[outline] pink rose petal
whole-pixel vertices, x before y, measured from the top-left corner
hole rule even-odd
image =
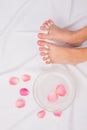
[[[57,101],[58,99],[58,97],[55,92],[51,92],[51,94],[50,92],[47,98],[49,102],[53,102],[52,103]]]
[[[67,92],[65,86],[63,84],[59,84],[56,88],[56,94],[60,96],[65,96]]]
[[[19,78],[15,77],[11,77],[9,81],[9,84],[13,85],[17,85],[19,82]]]
[[[46,114],[47,113],[43,110],[42,110],[38,112],[37,115],[39,118],[44,118]]]
[[[29,95],[29,90],[27,88],[24,88],[20,89],[20,94],[21,96],[25,96]]]
[[[22,99],[18,99],[16,102],[16,106],[17,108],[21,108],[25,106],[25,101]]]
[[[62,114],[63,113],[59,111],[55,111],[53,114],[58,117],[60,117]]]
[[[26,74],[25,73],[22,77],[22,80],[25,82],[29,81],[31,79],[30,75]]]

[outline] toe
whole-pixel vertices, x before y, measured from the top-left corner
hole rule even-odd
[[[51,25],[55,23],[50,19],[48,20]]]
[[[46,53],[49,49],[45,47],[39,47],[39,51],[46,51]]]
[[[46,21],[42,24],[41,28],[41,30],[43,26],[45,29],[49,29],[51,25],[53,22],[54,21],[48,20]]]
[[[46,64],[50,64],[51,63],[50,59],[45,62]]]
[[[49,53],[48,55],[43,57],[44,58],[42,58],[44,62],[45,60],[46,65],[47,64],[53,63],[52,62],[50,58]]]
[[[50,26],[48,22],[46,22],[42,25],[47,29],[49,29]]]
[[[50,59],[48,55],[47,57],[43,57],[43,60],[46,61]]]
[[[48,34],[44,33],[39,33],[38,36],[38,38],[43,39],[49,39],[49,38]]]
[[[44,52],[40,52],[40,55],[43,56],[47,56],[48,58],[48,53]]]
[[[37,40],[37,44],[40,46],[46,46],[46,48],[49,48],[51,44],[51,43],[46,42],[41,40],[39,40],[38,42]]]
[[[44,26],[40,26],[40,29],[44,31],[48,31],[48,29]]]
[[[47,25],[49,26],[49,29],[53,23],[50,19],[47,21]]]

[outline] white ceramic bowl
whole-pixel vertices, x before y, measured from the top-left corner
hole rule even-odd
[[[35,81],[33,88],[33,94],[34,98],[38,105],[42,107],[44,109],[48,111],[54,112],[55,111],[62,111],[69,107],[71,105],[75,98],[76,92],[76,88],[73,77],[71,75],[68,71],[64,71],[59,69],[59,71],[57,68],[57,71],[46,71],[40,74]],[[60,97],[58,101],[54,102],[49,102],[47,98],[49,93],[54,91],[57,88],[55,87],[59,84],[63,84],[65,87],[67,92],[65,96]]]

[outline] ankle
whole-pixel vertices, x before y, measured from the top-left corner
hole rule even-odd
[[[83,29],[81,29],[77,31],[70,31],[70,37],[68,37],[68,43],[74,46],[80,46],[83,42],[87,40],[86,38],[87,38],[84,34],[83,31]]]
[[[66,31],[66,39],[65,39],[67,43],[70,43],[71,41],[72,36],[72,32],[70,31]]]

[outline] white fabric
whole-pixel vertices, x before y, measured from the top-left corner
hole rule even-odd
[[[0,130],[37,130],[87,130],[87,105],[86,101],[87,97],[87,62],[79,64],[75,67],[68,65],[62,66],[64,65],[57,65],[62,69],[67,69],[73,75],[78,89],[76,98],[74,102],[67,110],[63,112],[63,115],[59,118],[54,117],[52,113],[48,112],[44,119],[38,119],[37,112],[42,109],[36,104],[33,98],[32,89],[35,80],[38,75],[42,72],[44,72],[44,69],[49,69],[51,65],[45,65],[41,59],[39,55],[38,47],[36,42],[38,41],[37,35],[40,31],[39,27],[44,21],[50,18],[53,19],[56,24],[61,27],[66,27],[70,29],[75,30],[81,28],[87,24],[87,0],[30,0],[0,0],[0,75],[0,86],[1,84],[0,91]],[[15,101],[21,97],[18,92],[20,88],[24,87],[28,86],[30,90],[32,94],[24,98],[27,104],[25,108],[19,109],[15,108]],[[10,86],[8,81],[11,76],[16,76],[20,78],[25,73],[31,74],[32,80],[25,84],[20,80],[20,84],[15,87]],[[85,44],[86,46],[86,41]]]

